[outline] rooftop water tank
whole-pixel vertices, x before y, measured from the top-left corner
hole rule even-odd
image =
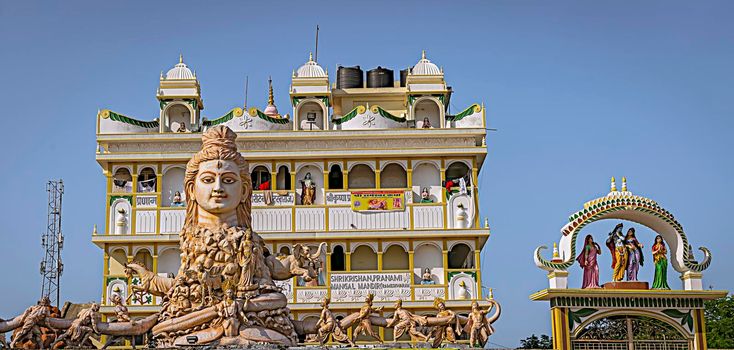
[[[337,70],[337,89],[358,88],[363,88],[363,72],[359,66],[349,67],[345,67],[339,66]]]
[[[394,87],[394,73],[392,70],[378,66],[378,67],[367,72],[367,88],[373,88]]]
[[[400,87],[404,87],[406,86],[407,78],[408,75],[411,69],[412,68],[405,68],[407,69],[400,70]]]

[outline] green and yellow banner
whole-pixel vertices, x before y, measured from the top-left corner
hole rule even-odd
[[[351,192],[351,207],[353,211],[401,211],[405,210],[405,196],[404,191],[397,190],[389,191],[376,190],[374,191],[361,191]]]

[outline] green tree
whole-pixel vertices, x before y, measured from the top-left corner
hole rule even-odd
[[[534,334],[525,339],[520,340],[522,349],[552,349],[552,338],[547,335],[542,335],[539,337]]]
[[[708,348],[734,349],[734,296],[730,295],[726,297],[714,300],[705,301],[705,313]]]

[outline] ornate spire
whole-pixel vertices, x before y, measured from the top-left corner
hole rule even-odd
[[[181,52],[179,58],[179,63],[183,63],[183,56]]]
[[[269,88],[268,101],[268,105],[274,105],[274,97],[272,85],[272,80],[270,76],[269,77]]]
[[[553,247],[553,259],[558,259],[559,257],[559,252],[558,248],[557,243],[554,242]]]
[[[616,192],[617,190],[615,177],[612,177],[611,180],[611,192]]]
[[[422,50],[422,59],[426,59],[426,51],[424,50]]]
[[[313,56],[312,52],[309,52],[309,61],[313,61]]]
[[[622,189],[621,191],[623,192],[627,192],[627,181],[626,177],[623,177],[622,180]]]

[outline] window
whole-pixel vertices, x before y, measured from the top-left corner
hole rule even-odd
[[[128,193],[132,192],[132,177],[129,170],[126,168],[118,168],[113,177],[113,192],[118,192]]]
[[[331,271],[346,271],[345,264],[345,258],[344,249],[340,246],[335,246],[331,254],[330,263]]]
[[[270,173],[266,167],[262,166],[256,166],[251,173],[251,177],[253,185],[253,189],[258,190],[267,190],[271,189],[270,182]]]
[[[276,174],[276,180],[277,190],[292,190],[291,177],[290,173],[287,166],[283,165],[278,168],[277,176]]]
[[[374,171],[368,166],[364,164],[358,164],[351,168],[348,174],[348,185],[349,189],[372,189],[376,188],[375,175]]]
[[[138,176],[138,192],[145,193],[156,192],[156,175],[154,170],[150,167],[143,168]]]
[[[333,164],[330,169],[328,177],[328,182],[329,180],[328,187],[330,189],[344,189],[343,179],[343,175],[341,167],[337,164]]]

